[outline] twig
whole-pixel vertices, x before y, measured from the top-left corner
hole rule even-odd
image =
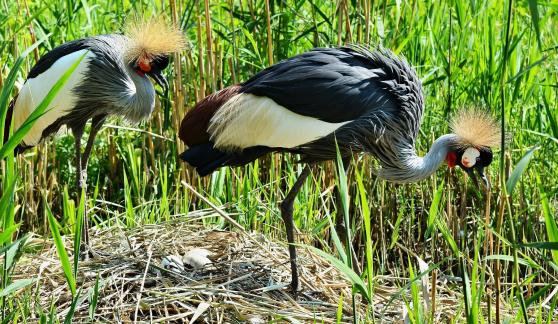
[[[135,310],[134,317],[134,323],[137,323],[138,313],[139,308],[141,299],[142,291],[143,293],[144,285],[145,281],[149,267],[152,255],[152,246],[153,244],[151,243],[148,248],[148,259],[146,263],[145,269],[142,280],[140,288],[140,290],[138,293],[138,298]]]

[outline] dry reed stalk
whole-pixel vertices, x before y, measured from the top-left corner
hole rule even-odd
[[[215,50],[215,58],[214,62],[216,62],[215,66],[215,70],[216,78],[215,82],[217,85],[216,91],[223,88],[223,65],[225,61],[223,58],[223,50],[224,52],[223,45],[222,47],[218,38],[216,38],[214,42]]]
[[[368,44],[370,43],[371,25],[370,21],[371,17],[371,7],[372,5],[370,0],[364,0],[364,7],[365,15],[364,13],[365,25],[365,43]]]
[[[31,44],[32,44],[36,43],[37,39],[36,38],[36,34],[32,24],[32,21],[30,20],[28,28],[29,30],[29,35],[31,40]],[[28,20],[31,16],[27,0],[24,0],[23,2],[25,9],[26,17]],[[34,58],[34,63],[38,62],[39,58],[40,58],[38,49],[37,47],[33,50]]]
[[[499,260],[495,260],[494,270],[495,276],[495,315],[496,323],[501,323],[500,318],[500,302],[501,284],[500,280],[501,276],[501,266]],[[506,197],[504,197],[502,192],[500,192],[499,205],[499,209],[496,230],[497,234],[501,234],[502,224],[503,223],[504,207]],[[499,253],[501,245],[501,240],[497,240],[495,252]]]
[[[137,323],[138,315],[142,294],[144,290],[145,284],[146,279],[152,257],[153,252],[152,249],[152,244],[154,243],[150,243],[149,247],[147,249],[148,256],[143,275],[141,282],[140,288],[137,294],[137,303],[135,308],[134,319],[134,323]]]
[[[346,36],[345,43],[351,43],[353,42],[353,38],[352,34],[350,17],[349,13],[348,2],[347,0],[343,0],[343,11],[345,16],[346,14],[345,25],[345,32]]]
[[[149,153],[149,158],[151,166],[151,170],[153,170],[155,179],[156,178],[158,178],[159,172],[158,168],[156,164],[155,155],[155,148],[153,140],[151,136],[150,135],[146,135],[147,145]],[[148,126],[149,132],[153,131],[151,123]],[[145,174],[149,175],[151,174],[149,169],[148,169]],[[146,167],[147,168],[147,164]]]
[[[181,118],[184,114],[184,108],[183,110],[184,102],[184,94],[182,82],[182,68],[181,53],[174,53],[174,79],[173,96],[174,100],[173,111],[173,121],[174,129],[179,129]],[[178,28],[179,26],[178,15],[176,3],[176,0],[170,0],[171,20],[174,27]],[[177,146],[180,148],[180,145]]]
[[[210,11],[209,10],[209,0],[204,0],[204,6],[206,34],[207,53],[208,59],[208,64],[207,68],[208,68],[207,74],[210,78],[211,76],[212,91],[215,91],[217,89],[215,79],[216,75],[215,74],[215,63],[214,59],[212,46],[213,42]]]
[[[437,270],[433,269],[431,273],[431,293],[430,297],[431,303],[431,319],[434,320],[436,313],[436,307],[437,287]]]
[[[204,73],[205,70],[204,65],[202,43],[203,45],[201,32],[202,28],[201,16],[197,16],[197,31],[198,53],[198,66],[199,76],[200,82],[199,91],[196,96],[201,99],[205,97],[206,93],[206,85]]]
[[[493,252],[493,237],[491,229],[490,231],[490,226],[491,218],[490,220],[491,203],[491,199],[490,188],[488,188],[484,191],[485,195],[485,207],[484,211],[485,225],[485,231],[484,250],[487,255],[491,255]],[[487,176],[490,182],[489,174]]]
[[[265,0],[266,21],[267,39],[267,48],[268,60],[268,64],[271,65],[273,64],[273,47],[271,30],[270,13],[270,9],[269,0]]]
[[[338,25],[337,28],[337,46],[341,46],[342,44],[342,38],[343,18],[343,4],[344,0],[339,0],[337,4]]]
[[[235,84],[237,84],[237,79],[234,67],[233,59],[230,56],[228,59],[228,63],[232,79],[232,83]]]

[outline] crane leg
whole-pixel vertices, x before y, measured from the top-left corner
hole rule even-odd
[[[106,115],[102,115],[93,117],[92,122],[91,128],[88,139],[86,147],[82,155],[81,150],[79,151],[81,156],[80,161],[80,166],[78,171],[80,175],[80,183],[82,183],[81,187],[78,186],[80,198],[82,190],[83,189],[87,190],[87,169],[89,157],[97,134],[100,130],[107,116]],[[84,249],[83,251],[86,256],[90,252],[92,252],[89,240],[89,218],[87,214],[87,208],[84,208],[83,222],[83,226],[81,234],[81,239],[84,244]],[[76,146],[76,151],[78,148]]]
[[[107,115],[99,115],[101,116],[97,116],[93,117],[91,129],[88,140],[87,145],[83,154],[82,165],[82,169],[87,170],[87,166],[89,157],[94,143],[94,138],[95,140],[96,136],[102,127],[107,117]]]
[[[346,225],[344,222],[345,218],[344,211],[341,201],[341,194],[337,185],[334,190],[335,194],[337,214],[336,220],[335,229],[342,243],[347,247],[351,249],[352,263],[353,270],[359,274],[361,273],[360,267],[356,253],[350,240],[347,236]],[[351,156],[345,157],[342,161],[345,172],[347,174],[349,173],[351,165]]]
[[[294,201],[297,195],[309,174],[311,173],[310,167],[307,164],[297,179],[295,183],[288,193],[284,200],[280,203],[281,214],[283,221],[284,221],[289,245],[289,252],[292,278],[291,287],[294,294],[297,294],[299,282],[298,279],[298,274],[296,260],[296,248],[294,244],[294,228],[293,211]]]
[[[75,142],[76,168],[77,196],[77,200],[79,204],[81,202],[82,194],[83,190],[86,190],[86,173],[84,173],[83,164],[83,155],[81,151],[81,140],[83,135],[84,127],[83,125],[71,128],[74,135]],[[87,247],[89,242],[88,231],[88,221],[86,215],[84,215],[83,226],[81,234],[81,240],[82,246]],[[83,247],[80,251],[84,251]]]
[[[101,128],[106,118],[106,115],[102,115],[93,117],[91,129],[86,147],[83,154],[81,150],[81,141],[85,125],[74,128],[73,131],[75,139],[76,162],[77,178],[77,189],[78,201],[81,202],[82,194],[83,190],[87,191],[87,170],[88,160],[91,152],[95,137]],[[81,236],[82,248],[80,248],[81,252],[86,256],[90,253],[89,238],[89,219],[87,213],[87,208],[84,208],[84,212],[82,225]]]

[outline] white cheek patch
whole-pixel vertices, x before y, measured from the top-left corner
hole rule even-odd
[[[480,156],[480,152],[476,148],[470,147],[465,150],[465,151],[462,156],[461,161],[461,162],[463,166],[468,168],[473,167],[476,163],[476,159]]]

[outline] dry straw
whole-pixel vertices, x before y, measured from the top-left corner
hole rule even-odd
[[[288,264],[289,258],[286,245],[274,242],[259,234],[251,233],[249,238],[243,233],[204,228],[203,219],[218,217],[213,210],[197,210],[189,213],[187,218],[179,217],[168,222],[129,229],[114,226],[102,231],[95,229],[91,241],[95,257],[80,263],[77,279],[84,296],[90,295],[99,275],[99,297],[93,319],[89,318],[89,299],[85,298],[75,308],[74,322],[153,322],[188,322],[198,313],[198,323],[230,323],[243,322],[262,323],[277,321],[336,323],[338,308],[342,302],[342,323],[353,323],[353,314],[350,284],[341,273],[326,260],[307,249],[300,249],[298,257],[302,291],[296,301],[289,292],[290,273],[281,265]],[[37,305],[42,309],[56,309],[60,320],[66,315],[72,306],[72,299],[52,240],[35,237],[28,242],[29,248],[37,253],[23,255],[14,271],[13,280],[37,278],[37,283],[31,289],[37,292]],[[355,301],[357,316],[363,322],[373,317],[380,323],[404,322],[407,309],[404,300],[412,297],[407,289],[400,288],[409,282],[405,278],[375,275],[373,301],[369,306],[357,296]],[[450,288],[458,284],[454,278],[438,272],[435,318],[440,322],[450,322],[462,307],[461,295]],[[210,251],[212,264],[201,269],[167,270],[163,268],[163,258],[170,256],[183,256],[189,251],[200,248]],[[65,245],[71,251],[72,247],[70,239]],[[513,308],[507,307],[503,310],[508,314]]]

